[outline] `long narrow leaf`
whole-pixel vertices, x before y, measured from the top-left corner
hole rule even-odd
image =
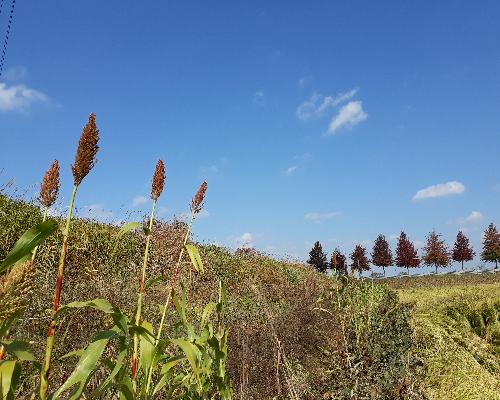
[[[192,263],[197,272],[204,272],[203,263],[197,247],[193,245],[189,244],[186,244],[185,247],[188,253]]]
[[[36,246],[40,245],[42,242],[56,230],[58,223],[54,220],[49,220],[33,226],[29,229],[18,239],[13,248],[8,254],[0,266],[0,273],[2,272],[23,258],[29,256]]]
[[[194,373],[198,375],[200,371],[198,364],[198,359],[200,355],[199,349],[192,343],[180,338],[176,339],[172,339],[171,342],[175,345],[181,348],[186,357],[190,364],[192,369],[193,369]]]
[[[76,386],[67,398],[69,400],[76,400],[81,398],[81,395],[88,381],[95,371],[99,360],[106,346],[111,339],[117,336],[117,331],[111,330],[98,332],[94,337],[83,353],[74,370],[67,380],[64,383],[54,394],[51,399],[55,400],[64,392]]]
[[[0,398],[3,400],[13,400],[14,398],[15,390],[19,381],[21,370],[19,363],[15,361],[0,361],[0,390],[1,388]]]
[[[0,344],[4,346],[7,352],[15,356],[18,360],[23,361],[36,361],[34,356],[30,345],[28,342],[16,340],[0,340]]]

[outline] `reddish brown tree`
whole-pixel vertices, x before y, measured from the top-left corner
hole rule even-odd
[[[469,243],[469,240],[462,231],[459,231],[456,239],[452,253],[452,258],[454,261],[461,262],[462,271],[463,269],[464,261],[471,261],[474,257],[475,253],[472,247]]]
[[[347,275],[348,273],[346,259],[345,255],[341,253],[339,249],[337,247],[333,253],[332,253],[330,266],[333,271],[338,275]]]
[[[450,256],[447,245],[440,235],[433,231],[427,237],[426,245],[423,247],[424,254],[422,258],[426,266],[434,265],[436,269],[437,274],[437,267],[447,267],[450,263]]]
[[[481,260],[489,262],[495,262],[495,268],[498,268],[498,263],[500,260],[500,234],[495,226],[492,222],[485,231],[483,239],[483,250],[481,254]]]
[[[369,261],[366,255],[366,250],[362,245],[357,245],[354,250],[350,255],[351,261],[352,261],[351,265],[351,269],[354,276],[354,271],[358,271],[361,278],[362,271],[366,270],[370,270]]]
[[[398,242],[396,251],[396,255],[395,264],[399,267],[406,267],[409,275],[409,268],[417,268],[420,264],[420,260],[413,244],[408,238],[404,232],[401,232]]]
[[[375,241],[371,257],[372,257],[372,263],[377,266],[383,268],[384,277],[385,275],[385,268],[393,264],[393,260],[392,253],[390,249],[389,244],[386,239],[384,235],[379,235]]]

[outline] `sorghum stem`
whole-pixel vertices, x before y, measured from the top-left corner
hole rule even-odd
[[[152,206],[146,239],[146,244],[143,261],[142,271],[140,280],[139,285],[139,289],[137,303],[137,308],[135,318],[135,324],[139,326],[141,314],[142,308],[142,301],[145,289],[144,290],[146,271],[149,255],[149,250],[151,238],[151,234],[153,223],[156,204],[157,200],[155,199]],[[135,392],[136,386],[137,363],[138,351],[139,338],[136,332],[134,335],[134,348],[133,355],[131,363],[132,373],[132,378],[134,390]]]
[[[192,211],[190,222],[189,222],[187,231],[184,238],[183,245],[178,258],[176,266],[169,285],[168,293],[166,302],[163,309],[162,316],[156,338],[155,343],[155,348],[160,340],[164,324],[166,314],[171,298],[173,289],[177,279],[180,268],[181,261],[184,254],[185,246],[189,237],[192,227],[193,222],[196,214]],[[146,387],[146,393],[148,395],[152,379],[153,367],[151,364],[149,367],[147,384]]]
[[[68,240],[73,209],[74,201],[78,187],[78,185],[74,185],[66,221],[65,229],[63,233],[63,242],[60,256],[55,293],[52,306],[53,315],[48,329],[45,359],[41,374],[40,387],[40,396],[41,400],[45,400],[48,387],[48,375],[50,367],[51,357],[54,344],[56,323],[55,318],[55,314],[58,310],[60,306],[60,300],[62,288],[64,270],[68,244]]]

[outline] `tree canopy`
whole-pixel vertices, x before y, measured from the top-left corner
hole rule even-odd
[[[309,258],[307,263],[311,265],[318,271],[322,273],[326,272],[328,267],[327,256],[324,252],[322,247],[319,241],[316,241],[313,247],[309,253]]]
[[[463,265],[465,261],[471,261],[474,257],[475,253],[471,245],[469,244],[469,240],[465,234],[461,231],[459,231],[456,238],[453,249],[452,254],[452,258],[453,260],[461,263],[463,270]]]
[[[384,235],[379,235],[376,239],[373,247],[372,256],[371,254],[373,264],[379,267],[382,267],[385,275],[385,268],[393,264],[393,260],[392,253],[390,249],[389,244],[386,239]]]
[[[495,262],[495,267],[498,268],[498,261],[500,261],[500,234],[495,226],[492,222],[485,231],[483,238],[483,250],[481,254],[481,260],[488,262]]]
[[[358,271],[361,276],[362,270],[370,270],[369,261],[366,255],[366,250],[362,245],[357,245],[354,250],[350,255],[351,261],[352,261],[351,266],[352,271]]]

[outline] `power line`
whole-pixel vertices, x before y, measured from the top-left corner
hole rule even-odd
[[[0,61],[0,78],[1,78],[3,71],[8,42],[11,31],[16,0],[12,0],[9,17],[8,20],[7,27],[4,39],[1,58]],[[0,15],[1,13],[1,9],[3,8],[3,4],[4,0],[1,0],[0,9]]]

